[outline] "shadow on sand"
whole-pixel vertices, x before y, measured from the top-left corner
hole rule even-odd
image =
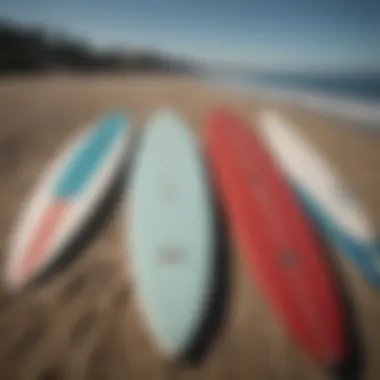
[[[209,185],[210,193],[212,198],[214,223],[214,242],[215,246],[214,255],[214,272],[210,295],[210,300],[202,322],[196,335],[193,339],[188,348],[181,358],[186,364],[197,365],[202,361],[211,348],[216,339],[218,333],[222,327],[226,315],[226,311],[228,304],[230,278],[229,251],[230,243],[229,234],[226,217],[220,200],[214,187],[207,160],[202,156],[207,177],[209,178]]]
[[[325,254],[325,258],[330,268],[334,278],[336,285],[337,294],[341,303],[346,333],[347,345],[346,357],[342,362],[336,365],[328,367],[327,369],[336,380],[357,380],[361,378],[363,373],[364,365],[363,349],[360,331],[359,330],[354,302],[349,293],[346,286],[347,281],[344,274],[339,268],[339,264],[336,257],[336,252],[333,252],[333,248],[327,244],[321,232],[318,232],[319,242]]]

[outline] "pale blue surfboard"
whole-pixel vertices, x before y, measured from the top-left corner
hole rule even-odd
[[[127,224],[129,231],[127,243],[130,254],[139,304],[156,343],[166,356],[173,358],[182,356],[189,347],[205,316],[206,306],[211,291],[214,243],[212,202],[205,171],[196,142],[179,114],[166,108],[158,111],[148,120],[131,178],[127,217]]]

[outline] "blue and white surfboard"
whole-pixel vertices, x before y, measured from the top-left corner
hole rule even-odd
[[[68,246],[78,231],[90,222],[92,215],[99,205],[106,197],[116,180],[122,173],[130,138],[131,129],[129,119],[122,114],[115,113],[106,116],[88,130],[75,138],[69,143],[64,151],[49,166],[27,204],[20,221],[12,237],[6,272],[6,285],[11,288],[20,288],[36,278],[50,267],[64,252],[64,248]]]
[[[364,206],[352,193],[346,184],[342,181],[335,168],[331,167],[326,160],[300,133],[296,132],[292,126],[275,112],[266,111],[262,113],[260,121],[262,137],[296,191],[304,205],[325,235],[359,268],[368,280],[376,286],[380,286],[380,253],[378,249],[378,242],[374,225],[371,221],[369,215]]]
[[[170,110],[163,109],[158,111],[148,120],[130,182],[126,222],[128,230],[126,243],[132,265],[139,305],[156,343],[168,358],[180,358],[186,354],[205,317],[213,280],[215,240],[213,225],[213,217],[212,202],[206,174],[198,147],[187,126],[178,113]]]

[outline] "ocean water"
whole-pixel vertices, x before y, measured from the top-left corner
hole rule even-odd
[[[248,76],[244,78],[253,84],[269,84],[284,88],[291,88],[301,90],[308,92],[317,92],[321,94],[339,97],[350,98],[354,100],[359,100],[380,101],[380,72],[379,74],[355,75],[340,75],[336,74],[326,75],[321,74],[317,75],[297,74],[271,74],[259,76],[257,75]]]
[[[331,75],[321,74],[317,75],[297,74],[270,74],[262,75],[245,73],[230,75],[218,75],[212,78],[212,81],[264,98],[302,107],[350,122],[352,126],[369,128],[380,132],[380,74],[352,75]]]

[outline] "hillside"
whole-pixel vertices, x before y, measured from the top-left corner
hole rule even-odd
[[[150,51],[139,53],[117,50],[108,50],[98,51],[88,43],[63,33],[57,33],[37,27],[28,27],[0,21],[0,75],[23,72],[27,73],[47,71],[83,71],[88,72],[121,71],[144,72],[195,73],[195,67],[185,62],[170,58]]]

